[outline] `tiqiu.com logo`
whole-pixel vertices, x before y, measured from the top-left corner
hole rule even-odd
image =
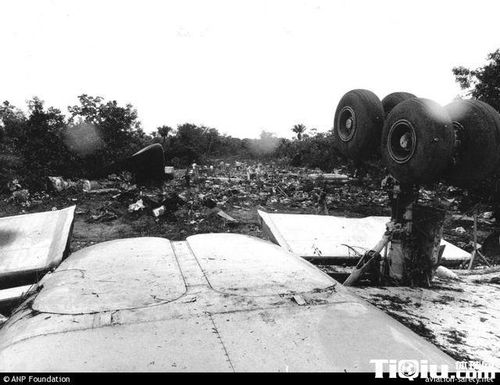
[[[388,373],[388,378],[405,378],[411,381],[416,378],[443,379],[458,379],[479,380],[488,382],[495,378],[495,372],[493,368],[488,368],[480,370],[474,369],[464,368],[457,366],[451,375],[447,364],[429,364],[428,360],[406,360],[384,359],[372,359],[369,363],[374,364],[375,374],[375,378],[384,378],[384,373]]]
[[[429,364],[427,360],[406,360],[384,359],[373,359],[369,362],[375,365],[375,378],[384,378],[384,373],[388,373],[389,378],[405,378],[412,380],[418,377],[425,378],[429,377],[442,378],[448,378],[449,369],[448,365],[442,364],[439,369],[437,364]]]

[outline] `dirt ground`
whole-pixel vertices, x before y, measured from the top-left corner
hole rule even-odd
[[[385,287],[365,287],[351,288],[355,293],[401,322],[417,333],[433,343],[458,361],[468,361],[483,362],[500,370],[500,300],[499,296],[500,268],[492,268],[477,271],[469,275],[464,271],[454,270],[460,275],[461,281],[435,279],[431,288]]]
[[[249,161],[239,165],[216,161],[213,170],[202,168],[190,175],[188,187],[184,170],[176,170],[174,179],[159,187],[136,187],[127,176],[118,176],[98,182],[97,188],[84,192],[79,183],[61,191],[31,194],[21,198],[8,195],[0,198],[0,217],[56,209],[76,205],[74,226],[70,246],[72,252],[96,243],[120,238],[150,236],[156,236],[179,241],[193,234],[212,232],[232,232],[269,239],[261,229],[257,213],[258,208],[271,212],[321,214],[357,217],[372,215],[390,215],[387,194],[381,189],[379,176],[368,174],[363,180],[353,179],[348,183],[330,183],[317,175],[320,171],[286,167],[272,162],[262,165]],[[395,318],[457,359],[464,361],[484,361],[500,369],[500,278],[500,269],[489,269],[487,275],[479,260],[477,270],[473,270],[474,274],[468,274],[466,270],[457,270],[461,278],[460,282],[435,279],[430,289],[399,287],[362,287],[353,289],[357,294]],[[455,190],[449,189],[443,194],[449,205],[444,228],[444,238],[467,251],[472,251],[472,221],[469,213],[460,212]],[[480,244],[494,228],[494,222],[486,215],[482,215],[479,222],[478,240]],[[423,190],[421,197],[429,201],[435,198],[431,192]],[[166,211],[157,218],[152,211],[162,205]],[[137,210],[128,207],[141,200]],[[489,262],[494,265],[500,262],[493,257]],[[336,172],[348,173],[345,168],[340,167]],[[327,273],[331,273],[330,267],[322,267]]]

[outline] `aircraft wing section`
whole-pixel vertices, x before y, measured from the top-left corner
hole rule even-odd
[[[0,370],[5,371],[325,371],[374,371],[370,359],[425,359],[430,363],[454,365],[454,361],[433,345],[357,296],[306,261],[276,245],[259,239],[237,234],[204,234],[190,237],[185,241],[171,241],[160,238],[135,238],[110,241],[78,251],[42,280],[39,286],[0,329]]]

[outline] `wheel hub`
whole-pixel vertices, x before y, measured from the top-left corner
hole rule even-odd
[[[351,140],[355,133],[356,129],[356,118],[354,110],[350,107],[346,105],[340,112],[338,120],[338,134],[341,140],[345,142]]]
[[[408,162],[413,155],[416,147],[416,136],[414,127],[410,122],[404,119],[402,119],[397,121],[391,126],[388,137],[387,145],[389,154],[396,163],[402,164]]]

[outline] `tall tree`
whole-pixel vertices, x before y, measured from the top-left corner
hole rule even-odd
[[[500,49],[492,53],[488,54],[487,58],[488,62],[482,67],[475,69],[469,69],[462,66],[456,67],[452,70],[456,80],[460,85],[461,88],[467,91],[467,94],[476,99],[480,100],[489,104],[499,111],[500,111]]]
[[[7,184],[13,179],[22,174],[23,158],[20,149],[20,145],[24,143],[19,140],[24,134],[27,119],[23,112],[5,100],[0,107],[0,193],[7,189]]]
[[[302,135],[306,130],[306,126],[302,124],[297,124],[293,126],[292,131],[297,135],[297,139],[300,140],[302,139]]]
[[[166,139],[171,132],[172,132],[172,128],[169,126],[164,125],[162,126],[157,128],[157,134],[162,138],[163,144],[164,145],[165,145]]]
[[[6,128],[10,135],[15,135],[15,150],[22,160],[22,169],[18,170],[20,178],[24,180],[31,188],[45,188],[46,176],[67,176],[72,173],[74,159],[64,144],[63,131],[66,126],[66,118],[59,110],[52,107],[45,108],[44,102],[36,97],[28,101],[28,113],[26,118],[20,115],[15,119],[8,119]],[[9,114],[11,118],[14,116]]]
[[[100,97],[94,97],[84,94],[78,97],[79,104],[67,107],[70,114],[69,122],[73,124],[76,120],[87,124],[89,128],[95,129],[99,136],[103,141],[105,146],[92,155],[95,159],[95,168],[99,164],[117,160],[122,157],[136,151],[141,147],[145,145],[146,136],[140,125],[138,118],[137,112],[130,103],[122,107],[115,101],[110,101],[106,102]]]

